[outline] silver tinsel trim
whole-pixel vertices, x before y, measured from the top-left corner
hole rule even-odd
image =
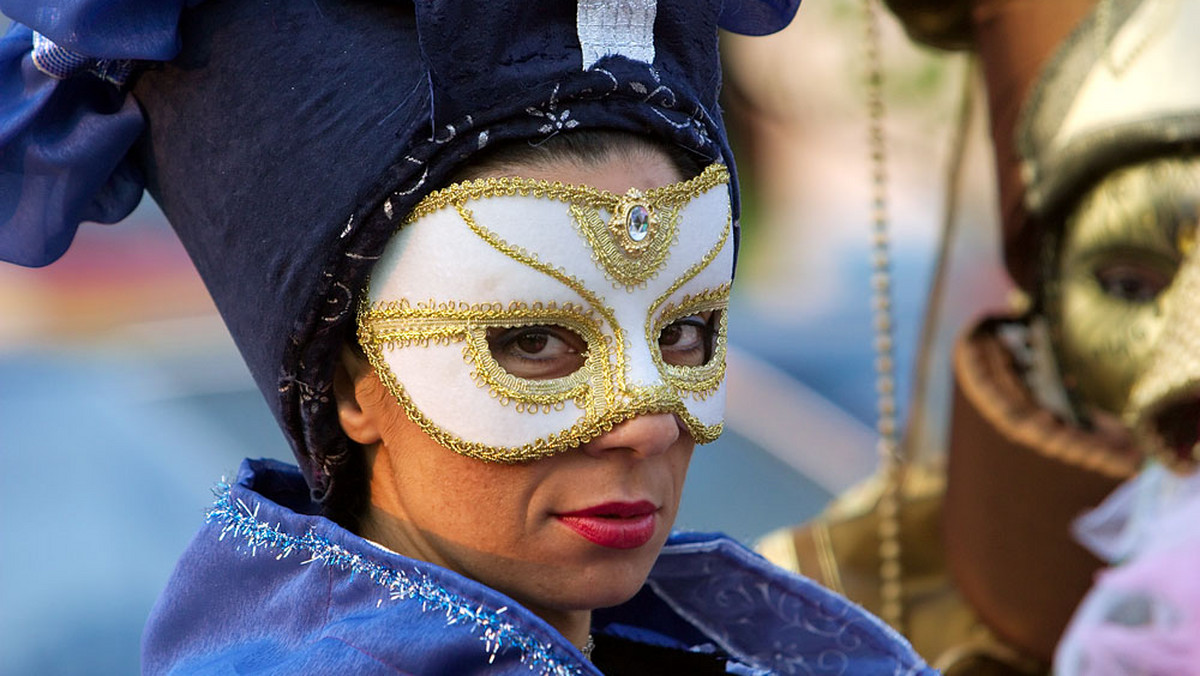
[[[258,520],[258,503],[252,508],[240,499],[233,499],[229,483],[220,482],[214,490],[216,500],[206,516],[207,522],[222,525],[220,541],[229,536],[242,541],[237,547],[248,547],[252,557],[264,550],[280,560],[296,555],[305,557],[300,565],[320,563],[366,577],[386,590],[391,601],[419,601],[423,612],[439,612],[445,615],[447,626],[461,627],[472,633],[477,632],[491,663],[501,651],[511,649],[519,651],[521,661],[533,671],[546,676],[576,676],[581,673],[577,665],[569,663],[565,657],[556,656],[554,646],[525,635],[505,619],[506,607],[494,609],[471,603],[446,589],[418,570],[407,571],[388,567],[336,544],[311,531],[301,536],[286,533],[278,526]]]

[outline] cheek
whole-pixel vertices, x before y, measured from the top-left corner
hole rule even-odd
[[[441,446],[408,417],[404,409],[382,383],[376,383],[364,399],[381,430],[382,444],[379,453],[386,454],[384,470],[389,480],[388,493],[394,495],[399,508],[397,516],[420,529],[450,541],[463,543],[497,541],[507,537],[524,523],[526,504],[538,477],[525,466],[491,463],[467,457]]]
[[[695,447],[695,442],[689,438],[683,446],[675,456],[673,463],[677,478],[677,480],[681,483],[685,480],[687,472]]]
[[[394,449],[407,442],[405,438],[409,433],[406,428],[410,423],[407,415],[397,400],[380,380],[375,374],[358,382],[356,395],[364,411],[374,423],[379,432],[380,437]]]
[[[1132,303],[1105,294],[1089,276],[1081,274],[1065,275],[1061,300],[1060,353],[1061,367],[1073,380],[1077,391],[1084,402],[1115,414],[1122,412],[1134,381],[1148,367],[1149,359],[1162,328],[1161,302]]]
[[[531,483],[520,473],[521,466],[490,463],[465,457],[435,444],[422,454],[421,465],[410,480],[420,483],[419,489],[424,495],[425,513],[422,519],[426,527],[450,539],[479,545],[512,537],[524,527],[527,517]]]
[[[670,449],[666,454],[666,458],[670,474],[675,490],[675,506],[677,510],[684,486],[688,470],[695,446],[695,442],[686,433],[678,444]]]

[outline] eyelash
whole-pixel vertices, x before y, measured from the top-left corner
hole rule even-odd
[[[492,354],[503,362],[507,360],[512,365],[511,374],[525,369],[517,365],[524,364],[531,369],[553,369],[571,359],[580,359],[587,354],[588,345],[572,331],[552,325],[536,325],[499,330],[492,338]],[[708,363],[712,356],[716,319],[719,315],[715,312],[706,319],[699,313],[677,318],[660,330],[657,346],[663,359],[677,366],[698,366]],[[679,345],[682,338],[694,343],[688,347]],[[527,340],[540,341],[539,345],[521,344]],[[697,331],[695,336],[685,336],[689,328]],[[553,350],[549,355],[543,353],[546,349]],[[664,339],[672,339],[674,342],[664,343]],[[554,345],[552,341],[557,341],[562,345]],[[668,336],[673,330],[677,335]]]
[[[694,355],[702,355],[702,359],[693,364],[684,364],[676,363],[677,366],[701,366],[707,364],[712,359],[714,347],[715,322],[719,315],[715,312],[706,320],[699,315],[691,315],[680,318],[663,327],[659,335],[659,349],[664,361],[668,359],[668,353],[676,358],[682,357],[687,359]],[[679,327],[681,331],[686,327],[694,327],[699,333],[699,339],[693,347],[682,349],[675,349],[674,344],[662,345],[662,336],[672,327]]]
[[[711,337],[712,331],[712,326],[697,315],[685,317],[672,322],[664,327],[663,332],[672,327],[683,327],[690,326],[699,329],[703,335],[703,338],[707,339]],[[662,333],[660,331],[660,342]]]
[[[562,335],[551,327],[543,326],[529,327],[517,329],[511,329],[503,338],[498,348],[509,356],[528,362],[540,363],[547,360],[526,356],[523,349],[512,349],[519,340],[531,336],[545,336],[562,342],[568,349],[570,354],[584,354],[572,345],[572,341]]]

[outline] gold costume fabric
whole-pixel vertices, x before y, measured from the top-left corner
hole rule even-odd
[[[1079,514],[1096,505],[1124,479],[1134,474],[1139,463],[1129,437],[1120,431],[1090,432],[1062,422],[1039,405],[1023,382],[1018,365],[996,333],[999,326],[1016,320],[996,317],[982,322],[960,338],[955,351],[955,394],[948,468],[944,479],[937,470],[914,468],[906,480],[900,518],[907,635],[919,653],[947,674],[1046,674],[1058,638],[1102,563],[1069,537],[1069,523]],[[758,549],[775,562],[807,575],[877,612],[879,601],[879,565],[878,514],[874,508],[879,486],[867,486],[858,494],[848,494],[812,523],[769,535]]]

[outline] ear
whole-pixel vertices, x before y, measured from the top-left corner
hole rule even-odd
[[[369,404],[365,405],[366,378],[375,378],[373,369],[367,361],[348,346],[343,346],[335,370],[333,388],[340,425],[348,437],[358,443],[365,446],[381,441],[380,427],[374,411]]]

